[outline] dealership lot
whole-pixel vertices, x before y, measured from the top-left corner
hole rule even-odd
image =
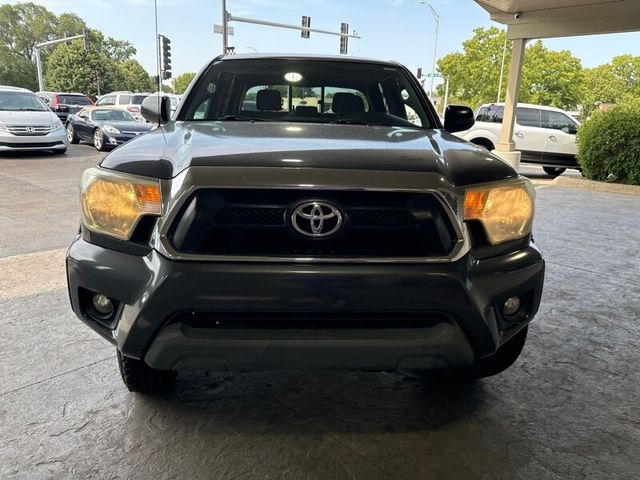
[[[534,234],[548,261],[544,298],[521,359],[503,374],[465,387],[435,379],[425,380],[398,374],[340,373],[221,373],[181,375],[174,395],[153,398],[126,393],[118,374],[114,348],[79,323],[69,309],[64,274],[64,252],[78,225],[77,184],[82,169],[96,164],[103,156],[87,145],[72,146],[66,156],[0,156],[0,313],[0,374],[3,380],[0,390],[0,478],[147,478],[407,478],[638,478],[640,471],[636,456],[640,448],[639,365],[640,270],[640,198],[557,187],[537,168],[522,169],[538,186],[538,210]]]

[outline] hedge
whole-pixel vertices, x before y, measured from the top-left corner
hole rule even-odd
[[[594,180],[640,185],[640,98],[628,98],[607,111],[594,113],[585,123],[580,126],[577,137],[578,149],[578,161],[583,170],[583,175],[588,178]]]

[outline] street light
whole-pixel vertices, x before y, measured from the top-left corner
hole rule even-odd
[[[436,24],[435,41],[433,59],[432,73],[436,72],[436,63],[437,49],[439,30],[439,20],[440,16],[430,3],[426,0],[420,0],[419,3],[428,6],[432,13]],[[430,89],[430,98],[433,103],[433,88],[434,78],[435,77],[431,76]]]

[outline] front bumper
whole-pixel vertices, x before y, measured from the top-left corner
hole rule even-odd
[[[147,132],[141,132],[137,134],[123,134],[125,133],[118,134],[111,134],[105,133],[104,138],[105,144],[113,147],[121,145]]]
[[[136,256],[111,250],[89,243],[78,236],[69,249],[67,259],[68,284],[73,309],[80,319],[114,344],[124,355],[145,360],[151,367],[165,369],[299,369],[314,368],[389,370],[404,368],[453,368],[469,365],[474,359],[489,355],[530,321],[538,310],[544,277],[544,261],[533,244],[518,251],[479,261],[469,253],[456,262],[433,264],[313,264],[204,262],[170,260],[153,250],[145,256]],[[97,292],[116,300],[116,318],[108,325],[92,317],[87,296]],[[526,310],[517,322],[510,324],[502,318],[499,306],[510,296],[523,295]]]
[[[62,128],[58,130],[45,135],[14,135],[10,133],[0,132],[0,151],[28,151],[51,150],[64,150],[68,148],[68,141],[66,135],[65,129]]]

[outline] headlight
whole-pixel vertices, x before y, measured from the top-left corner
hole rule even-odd
[[[58,122],[51,125],[50,130],[52,132],[59,130],[63,128],[63,126],[62,122],[58,121]]]
[[[104,131],[111,134],[120,134],[120,131],[111,125],[105,125],[103,128]]]
[[[141,217],[148,215],[161,216],[161,193],[159,181],[142,177],[114,172],[98,168],[90,168],[84,172],[81,182],[80,191],[83,224],[91,230],[123,240],[129,239]]]
[[[534,215],[534,207],[535,191],[528,179],[508,185],[502,186],[498,185],[471,187],[466,191],[464,207],[464,220],[479,220],[484,226],[489,242],[494,245],[524,237],[530,233]]]
[[[0,122],[0,131],[3,132],[8,132],[8,130],[4,123]]]

